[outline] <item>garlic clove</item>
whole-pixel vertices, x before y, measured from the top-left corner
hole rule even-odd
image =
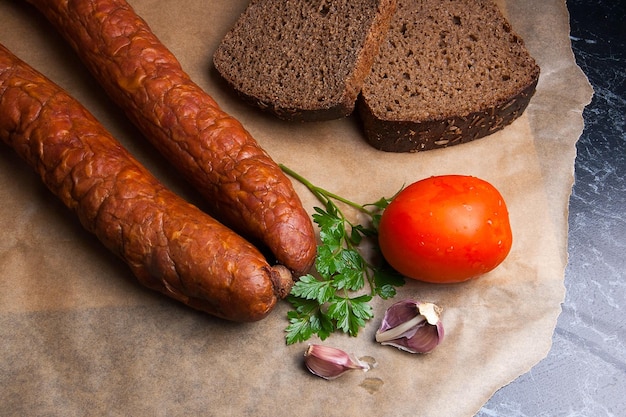
[[[313,344],[308,346],[304,354],[306,367],[313,374],[328,380],[337,378],[347,372],[358,369],[365,371],[369,370],[369,365],[361,361],[339,349],[327,346]]]
[[[444,331],[440,316],[443,309],[432,303],[420,302],[412,300],[403,300],[392,305],[386,312],[379,329],[376,333],[376,341],[384,345],[389,345],[411,353],[428,353],[441,343],[444,337]]]

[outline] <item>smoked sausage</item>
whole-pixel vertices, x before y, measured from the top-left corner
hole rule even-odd
[[[236,119],[224,112],[215,101],[184,72],[175,56],[163,45],[148,25],[125,0],[27,0],[43,13],[68,42],[111,98],[121,107],[147,138],[187,179],[206,199],[214,216],[252,241],[261,243],[271,250],[277,260],[299,276],[308,272],[314,261],[317,243],[311,219],[304,209],[290,181],[278,166]]]
[[[279,299],[287,295],[294,283],[290,273],[283,265],[271,267],[261,253],[249,242],[202,211],[171,192],[142,166],[84,107],[56,85],[0,45],[0,141],[5,142],[38,173],[44,183],[78,218],[83,226],[98,237],[105,246],[124,260],[141,283],[150,288],[161,292],[192,307],[229,320],[246,322],[260,320],[271,311]]]

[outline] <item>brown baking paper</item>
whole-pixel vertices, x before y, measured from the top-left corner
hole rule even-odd
[[[242,416],[296,415],[301,416],[471,416],[500,388],[531,368],[547,354],[564,295],[564,271],[567,260],[567,206],[573,180],[574,146],[583,129],[582,110],[591,98],[591,88],[574,61],[569,39],[568,13],[563,0],[502,1],[500,5],[542,69],[537,91],[524,115],[501,132],[469,144],[418,154],[386,154],[367,146],[355,118],[311,124],[283,123],[242,103],[220,83],[211,66],[211,55],[222,37],[246,5],[246,1],[174,1],[134,0],[130,2],[177,57],[189,74],[248,129],[277,162],[284,163],[317,184],[359,203],[368,203],[394,194],[401,186],[431,175],[455,173],[476,175],[491,182],[502,192],[510,211],[515,243],[509,256],[499,268],[475,281],[446,287],[409,281],[399,292],[397,299],[408,297],[435,302],[444,308],[445,341],[430,355],[413,355],[375,343],[373,337],[383,313],[392,301],[374,301],[375,317],[355,339],[337,333],[323,343],[376,361],[376,367],[365,373],[357,371],[329,383],[308,373],[302,365],[306,343],[287,346],[284,339],[288,306],[284,301],[265,321],[249,324],[228,323],[190,309],[138,285],[124,264],[105,250],[43,186],[34,173],[5,146],[0,147],[0,381],[1,416],[47,415],[64,416]],[[84,103],[105,126],[167,185],[201,207],[201,200],[128,123],[123,113],[113,106],[67,46],[34,9],[20,2],[0,0],[0,42]],[[295,185],[309,213],[318,202],[300,184]]]

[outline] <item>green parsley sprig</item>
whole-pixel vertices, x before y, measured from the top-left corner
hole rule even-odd
[[[280,169],[307,187],[321,203],[324,207],[314,207],[313,221],[319,226],[320,243],[315,261],[316,276],[309,274],[299,277],[287,298],[294,309],[288,312],[289,324],[285,330],[287,344],[306,341],[315,334],[323,341],[332,333],[339,330],[352,336],[357,336],[358,332],[373,315],[373,310],[369,302],[376,296],[386,299],[394,297],[396,293],[396,287],[404,285],[404,278],[385,263],[382,256],[377,256],[377,263],[368,262],[363,255],[360,246],[367,238],[377,250],[378,225],[383,211],[393,198],[382,198],[374,203],[360,205],[315,185],[289,168],[281,164]],[[369,222],[365,225],[350,221],[344,214],[337,203],[342,203],[355,209],[369,217]]]

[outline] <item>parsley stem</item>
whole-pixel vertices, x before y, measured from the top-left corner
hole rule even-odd
[[[299,174],[286,166],[282,164],[279,164],[280,168],[286,173],[307,187],[322,203],[327,204],[330,199],[334,199],[354,208],[372,217],[373,213],[369,210],[365,208],[365,207],[327,190],[321,187],[315,185]]]
[[[364,238],[375,239],[382,210],[389,204],[389,199],[383,198],[374,203],[361,205],[315,185],[301,175],[286,166],[279,164],[283,172],[302,184],[323,204],[323,208],[314,206],[313,220],[319,227],[320,244],[315,262],[315,267],[318,277],[311,274],[304,275],[295,283],[288,298],[294,310],[288,312],[289,324],[286,329],[286,339],[288,344],[306,340],[315,334],[323,340],[335,331],[340,330],[353,336],[357,335],[359,329],[365,326],[366,321],[373,317],[373,309],[368,303],[375,295],[385,299],[395,296],[395,287],[402,285],[405,281],[386,270],[380,259],[374,265],[365,259],[360,244]],[[362,225],[351,222],[338,207],[338,203],[342,203],[368,216],[371,220],[371,224]],[[375,207],[372,211],[365,207]],[[366,284],[370,287],[367,293]]]

